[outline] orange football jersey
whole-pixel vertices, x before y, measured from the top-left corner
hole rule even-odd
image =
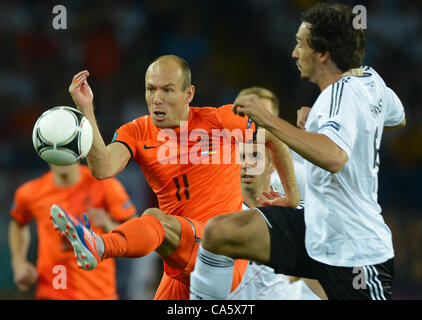
[[[94,178],[87,167],[80,165],[80,180],[75,184],[68,187],[60,187],[54,184],[52,171],[47,173],[20,186],[15,193],[14,204],[11,210],[11,217],[21,225],[28,223],[34,218],[36,220],[38,237],[38,250],[36,266],[39,276],[35,296],[39,299],[117,299],[116,289],[115,264],[114,259],[108,259],[99,264],[97,268],[88,272],[78,268],[73,250],[65,237],[61,237],[59,231],[55,230],[50,219],[50,209],[53,204],[58,204],[74,216],[82,219],[82,214],[86,212],[89,206],[105,209],[113,220],[121,222],[131,218],[135,213],[135,208],[131,202],[124,188],[118,180],[114,178],[99,181]],[[66,273],[66,282],[55,280],[61,285],[54,287],[55,278],[64,276],[63,269]],[[92,229],[97,233],[105,233],[102,229],[92,225]]]
[[[240,180],[240,161],[237,150],[236,140],[252,140],[257,126],[247,117],[241,117],[233,113],[231,104],[217,108],[211,107],[190,107],[189,119],[178,128],[174,129],[159,129],[153,123],[149,115],[140,117],[119,128],[112,141],[126,144],[132,155],[132,160],[136,161],[142,170],[147,181],[157,196],[160,209],[168,214],[182,216],[205,222],[215,215],[242,210],[242,198]]]

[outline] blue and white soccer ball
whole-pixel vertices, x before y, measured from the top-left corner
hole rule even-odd
[[[59,106],[48,110],[39,117],[35,124],[32,137],[35,150],[42,159],[50,164],[62,166],[74,164],[79,160],[84,158],[90,150],[93,138],[92,126],[86,117],[78,110],[74,108],[66,106]]]

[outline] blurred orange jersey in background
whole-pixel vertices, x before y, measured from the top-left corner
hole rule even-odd
[[[54,184],[52,171],[38,178],[25,183],[18,188],[15,194],[14,202],[11,212],[11,217],[17,222],[22,225],[29,223],[33,218],[36,220],[38,237],[38,249],[36,266],[39,276],[35,295],[36,299],[53,299],[60,300],[64,299],[77,300],[100,299],[117,299],[115,268],[114,259],[108,259],[102,263],[94,270],[88,272],[78,267],[75,259],[73,250],[65,237],[61,237],[60,233],[54,229],[50,219],[50,209],[53,204],[57,204],[76,217],[82,219],[82,215],[90,207],[105,209],[115,222],[122,222],[134,216],[135,209],[122,185],[117,179],[113,178],[100,181],[95,179],[91,174],[88,167],[79,165],[80,177],[77,183],[68,187],[60,187]],[[104,230],[92,225],[94,232],[98,234],[104,233]],[[57,277],[65,277],[65,284],[62,278],[58,281]],[[54,284],[55,279],[59,286]]]

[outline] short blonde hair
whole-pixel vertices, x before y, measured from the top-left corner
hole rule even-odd
[[[258,87],[254,86],[256,87],[252,87],[246,88],[244,89],[239,92],[238,96],[248,95],[249,94],[255,94],[261,99],[267,99],[271,101],[272,102],[273,110],[278,117],[279,113],[279,99],[276,95],[275,93],[268,89],[262,87]]]

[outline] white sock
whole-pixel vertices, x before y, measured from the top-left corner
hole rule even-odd
[[[227,299],[230,293],[232,284],[234,259],[222,255],[218,255],[206,250],[200,244],[197,256],[194,270],[190,276],[190,300],[223,300]]]

